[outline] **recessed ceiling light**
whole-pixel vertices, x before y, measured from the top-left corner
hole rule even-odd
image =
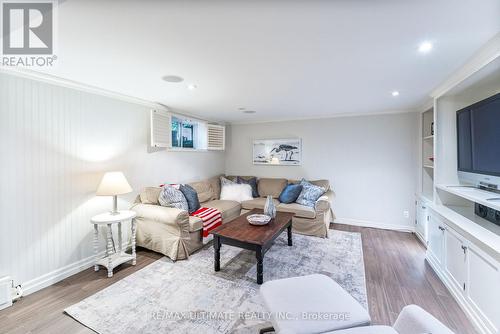
[[[186,87],[190,90],[193,90],[197,88],[197,85],[193,84],[190,84]]]
[[[393,97],[399,96],[400,92],[399,94],[399,91],[394,91],[390,94],[392,94],[392,96],[395,96]]]
[[[175,75],[166,75],[162,77],[163,80],[170,83],[178,83],[183,81],[184,79],[182,77]]]
[[[257,112],[254,110],[243,110],[243,113],[250,114],[254,114]]]
[[[424,41],[419,45],[418,50],[421,53],[427,53],[431,51],[433,47],[433,45],[432,43],[428,41]]]

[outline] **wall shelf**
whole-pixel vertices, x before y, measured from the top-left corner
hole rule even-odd
[[[455,185],[449,185],[437,184],[436,188],[460,197],[473,202],[481,204],[496,210],[500,210],[500,194],[471,187]]]

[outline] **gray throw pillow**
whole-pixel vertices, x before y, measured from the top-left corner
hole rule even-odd
[[[186,199],[184,195],[180,190],[168,185],[163,187],[163,189],[160,194],[158,200],[161,206],[170,207],[174,207],[182,210],[189,211],[189,207]]]
[[[236,184],[236,182],[234,182],[222,176],[220,178],[221,187],[225,186],[223,185]]]
[[[296,203],[310,207],[314,207],[316,201],[325,193],[326,189],[312,184],[304,179],[300,183],[302,190],[299,196],[296,201]]]
[[[254,198],[258,198],[259,196],[257,184],[257,178],[255,177],[248,179],[241,178],[240,176],[237,176],[237,180],[236,178],[238,184],[248,184],[251,186],[252,190],[252,197]]]
[[[189,185],[185,184],[181,185],[179,190],[180,190],[184,196],[188,204],[189,212],[190,214],[198,210],[200,207],[199,199],[196,190]]]

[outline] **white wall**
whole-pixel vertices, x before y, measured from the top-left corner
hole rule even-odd
[[[92,261],[92,228],[88,219],[93,215],[110,209],[111,199],[107,197],[96,197],[94,193],[103,173],[110,170],[123,170],[134,190],[133,194],[120,196],[119,208],[128,208],[141,187],[168,182],[182,182],[200,179],[222,173],[224,169],[223,152],[181,152],[153,151],[149,149],[149,108],[101,96],[0,73],[0,276],[9,275],[32,291],[68,274],[89,266]]]
[[[404,113],[398,114],[293,121],[249,124],[232,124],[228,133],[225,173],[233,175],[248,175],[295,178],[317,179],[322,178],[329,179],[336,194],[333,204],[339,223],[372,224],[379,227],[409,230],[413,229],[417,172],[417,135],[418,113]],[[302,138],[303,153],[301,166],[265,166],[252,164],[252,140],[267,138],[289,138],[298,137]],[[410,218],[404,218],[403,213],[407,209],[410,213]]]

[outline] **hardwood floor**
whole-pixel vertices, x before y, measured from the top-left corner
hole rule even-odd
[[[362,233],[364,257],[370,314],[374,324],[392,324],[403,306],[416,303],[431,313],[458,334],[471,334],[476,332],[458,305],[430,267],[425,261],[425,250],[413,234],[352,226],[332,224],[333,229]],[[95,273],[91,268],[19,300],[11,307],[0,312],[0,333],[69,333],[73,334],[94,333],[63,313],[63,309],[87,297],[159,259],[162,255],[143,249],[139,249],[136,267],[126,264],[116,268],[114,276],[108,280],[105,269]]]

